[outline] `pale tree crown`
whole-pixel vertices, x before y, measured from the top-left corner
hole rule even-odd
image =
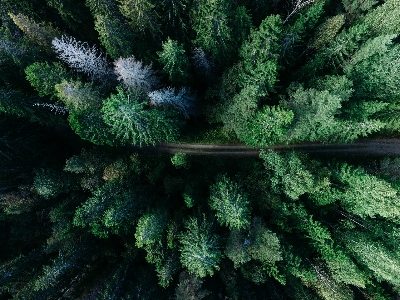
[[[59,58],[73,68],[88,75],[93,81],[100,81],[105,79],[111,75],[110,69],[105,57],[95,46],[91,47],[85,42],[78,41],[74,38],[63,35],[61,39],[55,38],[52,42],[53,47]]]
[[[151,91],[158,84],[158,80],[153,70],[151,65],[146,66],[141,62],[136,60],[134,56],[126,58],[120,58],[114,62],[115,69],[114,67],[115,72],[118,77],[118,80],[122,81],[124,85],[134,90],[138,89],[142,89],[146,91]]]

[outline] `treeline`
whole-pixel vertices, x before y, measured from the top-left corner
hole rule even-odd
[[[346,142],[376,132],[386,134],[398,131],[398,85],[399,75],[397,35],[400,27],[398,1],[324,1],[233,1],[229,0],[207,1],[167,1],[155,2],[140,0],[107,1],[103,0],[71,1],[12,1],[2,0],[0,51],[2,74],[0,108],[3,113],[26,118],[46,124],[64,124],[65,117],[52,115],[49,110],[68,116],[69,126],[82,138],[101,145],[136,144],[153,144],[158,141],[178,141],[191,132],[184,124],[193,123],[205,129],[207,123],[213,123],[219,130],[252,146],[262,146],[278,143],[293,143],[305,141]]]
[[[374,133],[382,135],[395,134],[399,131],[399,64],[400,2],[396,0],[289,1],[227,0],[0,0],[0,251],[0,297],[7,299],[213,299],[393,299],[400,294],[400,222],[400,159],[355,162],[311,158],[296,152],[281,154],[263,150],[257,160],[209,157],[195,158],[181,153],[171,156],[132,153],[122,146],[192,139],[208,142],[231,139],[257,147],[279,143],[322,142],[345,142]]]
[[[222,297],[232,299],[391,299],[399,293],[400,256],[397,247],[400,241],[399,159],[383,159],[362,168],[343,162],[328,163],[295,153],[279,154],[271,151],[261,152],[260,159],[197,158],[179,154],[172,157],[133,154],[123,150],[94,147],[68,158],[62,167],[54,167],[54,161],[44,163],[17,186],[3,187],[0,195],[2,236],[0,284],[3,297],[17,299],[215,299]]]

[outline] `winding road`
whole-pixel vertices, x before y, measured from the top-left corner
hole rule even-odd
[[[367,155],[390,156],[400,156],[400,139],[361,139],[351,143],[337,144],[309,143],[289,145],[278,145],[262,148],[263,149],[271,149],[280,152],[285,152],[295,150],[301,151],[312,154],[335,155],[341,154],[346,155]],[[150,153],[168,153],[166,154],[183,153],[193,155],[224,156],[246,157],[247,156],[258,156],[261,148],[254,148],[239,144],[232,145],[224,144],[198,144],[160,143],[153,146],[135,146],[129,147],[134,151]]]

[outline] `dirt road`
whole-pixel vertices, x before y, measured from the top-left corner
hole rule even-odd
[[[262,149],[270,149],[281,152],[296,150],[310,153],[331,155],[346,154],[394,156],[400,156],[400,139],[367,139],[363,140],[358,140],[352,143],[340,144],[332,144],[310,143],[290,145],[276,145],[264,148]],[[249,156],[258,156],[261,148],[254,148],[239,144],[235,145],[209,144],[189,144],[167,143],[160,143],[155,146],[134,147],[136,146],[129,147],[132,149],[139,152],[162,153],[174,154],[175,153],[184,153],[192,155],[225,156],[238,156],[242,157]]]

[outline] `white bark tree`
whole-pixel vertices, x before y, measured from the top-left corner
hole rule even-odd
[[[177,91],[173,88],[169,88],[171,87],[158,90],[154,91],[148,94],[150,99],[150,103],[155,106],[169,105],[181,112],[187,119],[191,113],[192,115],[194,102],[195,97],[191,94],[188,88],[184,87]]]
[[[85,42],[78,41],[74,38],[63,35],[61,39],[55,38],[52,42],[53,47],[59,58],[73,68],[80,72],[86,73],[93,81],[100,81],[107,80],[112,73],[104,56],[101,52],[99,52],[95,46],[91,47]]]
[[[133,90],[140,88],[148,92],[152,90],[158,84],[158,80],[151,66],[144,66],[142,62],[136,60],[134,56],[126,58],[120,58],[114,62],[115,68],[114,67],[115,72],[118,77],[118,80],[122,81],[125,85],[129,87]]]

